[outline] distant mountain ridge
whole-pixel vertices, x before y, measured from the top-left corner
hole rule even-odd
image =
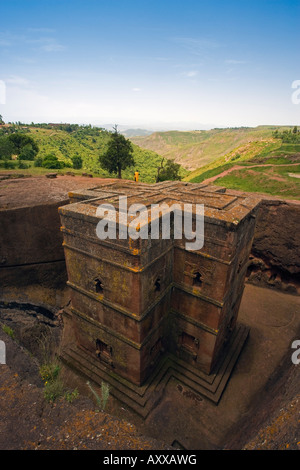
[[[152,134],[154,132],[150,130],[143,129],[137,128],[139,129],[127,129],[123,131],[121,131],[122,134],[128,138],[139,136],[147,136]]]

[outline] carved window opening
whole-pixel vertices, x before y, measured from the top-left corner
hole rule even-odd
[[[194,351],[197,349],[198,349],[199,341],[199,340],[185,332],[182,332],[181,339],[181,344],[182,346],[191,350]]]
[[[199,342],[199,340],[193,336],[185,332],[182,332],[179,339],[179,346],[180,356],[183,358],[187,359],[191,359],[196,362],[198,356]]]
[[[104,292],[103,285],[101,281],[102,280],[97,279],[96,278],[94,282],[95,284],[95,288],[96,292],[102,294]]]
[[[97,356],[105,362],[111,362],[112,350],[111,346],[108,345],[99,339],[97,339],[96,342],[96,352]]]
[[[198,271],[194,273],[193,278],[193,286],[196,286],[201,287],[203,282],[202,276],[200,272],[199,273]]]
[[[155,282],[154,287],[155,285],[155,292],[160,292],[161,288],[160,279],[159,277]]]

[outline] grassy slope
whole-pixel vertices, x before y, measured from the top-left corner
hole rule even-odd
[[[281,140],[270,139],[269,142],[252,143],[238,148],[210,164],[191,173],[185,178],[192,182],[200,183],[218,175],[237,166],[243,168],[238,168],[233,170],[229,173],[216,179],[213,184],[233,189],[251,192],[257,192],[275,195],[285,198],[300,199],[300,178],[294,177],[300,174],[300,144],[282,144]]]
[[[271,138],[265,140],[249,142],[249,143],[236,147],[231,151],[215,160],[189,173],[186,179],[192,182],[201,182],[205,179],[216,174],[218,174],[236,164],[247,164],[260,156],[262,162],[266,156],[277,150],[281,147],[281,141]]]
[[[189,131],[181,132],[177,131],[163,132],[157,132],[145,137],[133,137],[132,141],[143,148],[152,150],[168,158],[173,159],[188,170],[195,170],[211,163],[223,156],[228,154],[241,146],[245,146],[251,142],[256,142],[260,152],[260,146],[273,141],[272,136],[275,126],[259,126],[255,128],[239,128],[217,129],[206,131]]]
[[[283,198],[294,199],[300,199],[300,168],[300,164],[282,167],[276,165],[269,167],[258,166],[254,168],[241,170],[235,170],[223,177],[216,180],[214,184],[227,187],[227,188],[240,190],[248,192],[256,192],[279,196]],[[291,176],[289,175],[298,175],[299,177]]]
[[[47,129],[30,127],[31,134],[38,144],[40,149],[39,156],[43,157],[47,154],[53,152],[59,159],[65,162],[71,163],[71,159],[76,153],[82,157],[83,161],[83,167],[81,172],[85,171],[96,176],[107,177],[112,176],[100,167],[98,159],[100,154],[104,152],[109,139],[109,134],[105,131],[96,133],[95,135],[88,135],[88,133],[77,131],[79,132],[67,133],[66,131],[54,129]],[[126,170],[122,172],[122,177],[126,179],[133,179],[133,174],[136,168],[140,173],[140,180],[143,182],[155,182],[155,178],[157,173],[157,167],[160,165],[162,157],[156,153],[150,150],[141,149],[137,145],[133,144],[135,161],[136,163],[135,167]],[[188,173],[182,168],[182,177]],[[69,167],[63,171],[71,171]]]

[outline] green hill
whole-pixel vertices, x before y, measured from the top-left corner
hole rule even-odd
[[[199,183],[206,182],[244,191],[259,192],[291,198],[300,199],[300,180],[299,175],[300,153],[300,134],[297,128],[278,126],[260,126],[255,128],[238,128],[216,129],[208,131],[184,131],[156,132],[150,135],[130,138],[134,149],[135,166],[122,172],[123,179],[133,179],[133,174],[136,168],[140,173],[140,181],[154,183],[162,157],[174,160],[181,165],[180,174],[184,180]],[[0,134],[12,131],[29,133],[40,147],[38,157],[44,157],[52,152],[65,164],[65,168],[57,171],[64,172],[69,170],[79,173],[85,172],[102,177],[114,176],[102,169],[99,162],[99,155],[105,151],[110,137],[110,132],[102,128],[87,126],[56,124],[51,125],[41,124],[24,125],[20,124],[0,130]],[[84,165],[81,170],[72,170],[72,156],[81,156]],[[22,171],[33,173],[46,171],[35,167],[32,162],[23,162],[30,167]],[[17,161],[11,163],[18,169]]]
[[[77,155],[81,157],[83,162],[83,166],[79,173],[85,172],[102,177],[111,177],[108,172],[101,168],[99,161],[99,155],[104,152],[110,138],[110,134],[107,130],[90,126],[66,125],[48,125],[44,124],[36,125],[33,124],[28,126],[14,126],[14,131],[28,133],[34,138],[39,147],[38,157],[44,157],[50,153],[55,154],[59,160],[64,162],[66,167],[63,171],[69,171],[72,166],[72,162],[71,158]],[[128,168],[122,172],[123,179],[133,179],[134,169],[138,169],[140,176],[140,181],[154,184],[157,173],[157,169],[161,163],[162,157],[155,152],[151,150],[141,148],[133,143],[135,166],[132,168]],[[39,171],[33,167],[33,162],[23,162],[30,165],[30,171]],[[182,168],[180,174],[185,177],[188,172]]]
[[[183,180],[198,183],[211,183],[232,189],[269,194],[291,199],[300,199],[300,133],[291,126],[261,126],[254,128],[240,128],[214,129],[210,131],[170,132],[158,132],[144,138],[138,137],[132,139],[135,143],[157,152],[168,158],[173,158],[184,167],[191,170]]]
[[[185,179],[191,182],[198,183],[211,183],[231,189],[239,190],[249,192],[256,192],[279,196],[283,198],[296,199],[300,199],[300,143],[286,143],[279,139],[269,139],[268,141],[252,142],[243,146],[238,147],[232,151],[211,163],[190,173]]]
[[[261,148],[260,143],[263,145],[273,142],[272,134],[275,129],[280,129],[280,126],[259,126],[254,128],[249,127],[231,128],[218,128],[207,131],[202,130],[188,131],[182,131],[156,132],[148,136],[133,137],[131,140],[142,148],[151,150],[169,159],[173,159],[187,170],[193,171],[210,163],[242,146],[256,141],[259,152]]]

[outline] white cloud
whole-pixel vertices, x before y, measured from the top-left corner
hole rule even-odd
[[[131,89],[133,90],[131,91],[136,92],[140,92],[141,90],[141,88],[136,87]]]
[[[190,71],[187,71],[182,73],[182,75],[183,75],[189,78],[192,78],[198,75],[198,71],[193,71],[194,70]]]

